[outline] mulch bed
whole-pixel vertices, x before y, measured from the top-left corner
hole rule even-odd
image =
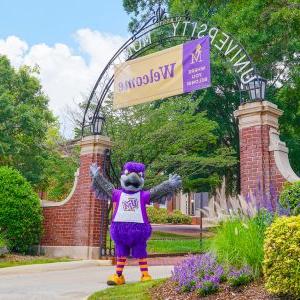
[[[153,288],[150,290],[151,298],[153,300],[194,300],[198,299],[209,300],[268,300],[277,300],[281,298],[279,298],[270,296],[265,290],[261,281],[252,283],[247,286],[236,289],[232,289],[226,284],[222,285],[219,292],[215,294],[205,297],[201,297],[197,296],[196,292],[188,293],[179,293],[176,291],[176,287],[174,283],[169,279],[163,284]]]

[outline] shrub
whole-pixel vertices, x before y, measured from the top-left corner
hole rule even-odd
[[[219,261],[228,266],[233,266],[240,268],[246,265],[250,266],[255,276],[259,276],[262,268],[263,254],[263,247],[264,233],[267,225],[262,221],[259,220],[260,216],[259,215],[254,219],[247,219],[243,220],[239,218],[231,218],[221,223],[217,229],[211,244],[211,249],[217,256]]]
[[[216,258],[209,253],[190,256],[178,265],[174,267],[174,271],[172,273],[172,279],[178,286],[178,291],[183,292],[188,292],[196,290],[198,295],[203,296],[216,292],[218,290],[221,279],[224,272],[223,268],[217,263]]]
[[[147,208],[147,212],[149,219],[150,222],[153,223],[160,224],[167,223],[167,219],[168,215],[167,209],[162,208],[158,208],[150,206],[148,207]]]
[[[41,235],[42,217],[40,201],[28,182],[18,171],[8,167],[0,167],[0,231],[3,235],[7,244],[8,250],[25,253],[29,251],[32,245],[38,244]]]
[[[269,293],[286,296],[290,296],[300,299],[300,220],[300,216],[292,216],[290,217],[283,217],[277,218],[267,230],[266,233],[266,237],[264,247],[265,257],[264,255],[263,269],[265,277],[265,285]]]
[[[191,224],[192,220],[193,219],[189,216],[184,214],[180,211],[178,210],[174,210],[172,213],[167,216],[167,223],[178,224]]]
[[[158,208],[150,206],[148,207],[147,208],[147,212],[149,219],[150,223],[163,224],[169,223],[172,224],[191,224],[192,220],[193,219],[189,216],[185,215],[180,211],[175,209],[172,213],[168,213],[167,209],[163,208]]]
[[[300,181],[296,181],[298,182],[290,183],[286,183],[280,195],[279,200],[280,203],[283,208],[288,209],[289,209],[291,214],[296,215],[300,214]]]

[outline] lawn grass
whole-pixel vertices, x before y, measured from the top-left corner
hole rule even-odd
[[[171,233],[167,232],[153,231],[151,236],[151,240],[169,239],[183,240],[190,239],[195,239],[199,240],[199,237],[183,235]]]
[[[147,249],[149,254],[172,254],[179,253],[177,254],[188,253],[200,253],[204,252],[207,247],[208,241],[203,239],[201,247],[199,239],[192,239],[190,240],[149,240]]]
[[[188,236],[186,235],[181,235],[172,233],[155,231],[156,232],[152,232],[151,238],[147,242],[148,245],[147,250],[149,254],[174,254],[179,253],[177,254],[190,253],[201,253],[205,251],[208,247],[209,239],[203,239],[202,248],[200,246],[200,242],[199,237]],[[107,247],[109,244],[109,234],[107,237]],[[112,242],[112,248],[113,246],[113,240]]]
[[[120,299],[125,300],[150,300],[151,296],[149,290],[153,287],[163,283],[167,279],[157,279],[159,280],[154,280],[146,282],[131,283],[120,286],[111,287],[93,294],[87,300],[112,300],[112,299],[116,300]]]
[[[17,266],[23,265],[42,264],[60,262],[64,262],[73,261],[72,259],[64,257],[62,258],[48,258],[42,257],[37,258],[31,257],[27,259],[25,255],[23,258],[17,259],[19,258],[13,259],[12,260],[11,255],[7,255],[2,258],[0,258],[0,268],[12,267]]]

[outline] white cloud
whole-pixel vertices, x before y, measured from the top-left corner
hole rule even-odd
[[[9,57],[9,58],[13,64],[13,65],[18,66],[22,64],[23,59],[24,55],[28,49],[28,47],[27,43],[23,41],[19,38],[15,36],[10,36],[5,40],[0,39],[0,53],[5,55]]]
[[[4,54],[8,56],[13,66],[18,67],[23,64],[31,66],[39,65],[40,71],[39,77],[45,92],[50,98],[49,106],[60,119],[62,127],[62,132],[70,138],[72,130],[72,125],[66,116],[66,111],[67,107],[76,107],[76,104],[82,101],[84,97],[87,97],[101,71],[114,53],[121,45],[125,41],[124,37],[103,33],[86,28],[75,31],[74,38],[77,44],[77,49],[72,49],[67,45],[58,43],[53,46],[45,44],[37,44],[30,47],[26,42],[15,36],[10,36],[3,40],[0,39],[0,54]]]

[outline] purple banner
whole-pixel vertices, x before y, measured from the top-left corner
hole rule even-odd
[[[184,93],[206,88],[211,86],[210,65],[210,43],[209,38],[210,37],[206,36],[199,39],[188,42],[183,45],[183,59],[182,63],[183,67],[183,91]]]

